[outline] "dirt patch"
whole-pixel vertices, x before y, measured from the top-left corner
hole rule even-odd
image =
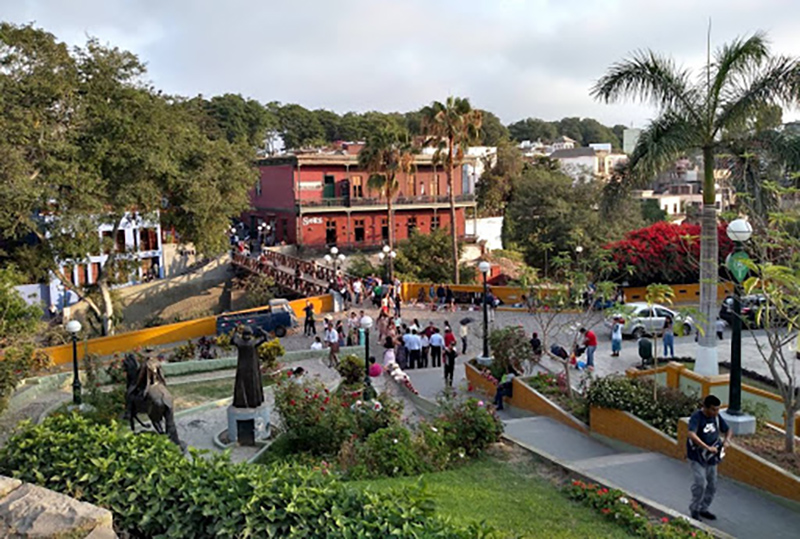
[[[735,444],[743,447],[770,462],[800,477],[800,443],[796,442],[794,454],[784,453],[785,439],[784,435],[768,427],[759,427],[755,435],[739,437],[734,439]]]

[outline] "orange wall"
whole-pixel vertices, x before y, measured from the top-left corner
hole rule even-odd
[[[180,342],[205,336],[216,334],[216,316],[203,318],[134,331],[112,336],[96,338],[79,343],[78,350],[80,356],[86,351],[91,354],[102,356],[129,351],[138,347],[158,345]],[[56,365],[72,362],[72,344],[66,344],[41,350],[50,357]],[[333,311],[333,301],[331,295],[309,297],[317,313]],[[306,300],[302,299],[289,302],[298,317],[302,316]],[[226,314],[236,314],[256,311],[264,307],[253,308]]]
[[[684,446],[677,444],[675,440],[657,430],[635,417],[622,411],[596,407],[592,406],[590,410],[590,428],[592,432],[627,443],[634,446],[651,451],[656,451],[677,458],[682,458]]]
[[[699,301],[699,284],[687,284],[685,285],[671,285],[675,295],[673,299],[674,303],[695,303]],[[627,302],[640,301],[645,301],[646,293],[646,287],[629,287],[624,289]],[[718,299],[722,299],[727,295],[733,292],[733,283],[723,283],[718,286]]]

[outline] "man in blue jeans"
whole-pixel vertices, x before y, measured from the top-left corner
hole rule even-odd
[[[586,362],[587,367],[590,371],[594,370],[594,353],[597,347],[597,339],[596,334],[592,331],[582,327],[579,331],[583,338],[583,344],[586,348],[587,364]]]
[[[731,432],[728,425],[723,418],[719,416],[720,399],[713,395],[708,395],[703,402],[703,408],[693,413],[689,421],[687,445],[687,457],[690,463],[693,474],[693,484],[691,488],[692,500],[690,506],[691,518],[698,519],[716,520],[716,516],[708,510],[715,496],[717,477],[717,466],[724,456],[724,449],[729,443],[731,436]],[[720,434],[724,434],[724,438],[720,439]]]

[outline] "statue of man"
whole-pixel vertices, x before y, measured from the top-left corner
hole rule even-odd
[[[259,358],[257,351],[258,346],[266,340],[267,336],[260,328],[256,330],[260,333],[258,338],[254,337],[253,330],[248,326],[244,326],[241,332],[241,336],[235,335],[232,340],[233,344],[237,347],[238,355],[233,404],[233,408],[256,408],[264,402],[263,389]]]

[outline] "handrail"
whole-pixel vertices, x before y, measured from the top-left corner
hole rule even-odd
[[[241,254],[234,254],[231,260],[234,264],[245,268],[255,273],[266,275],[275,280],[276,284],[280,285],[307,296],[321,295],[328,292],[329,283],[337,278],[334,269],[312,262],[271,250],[265,249],[258,258],[251,258]],[[341,271],[338,273],[349,287],[356,278]]]

